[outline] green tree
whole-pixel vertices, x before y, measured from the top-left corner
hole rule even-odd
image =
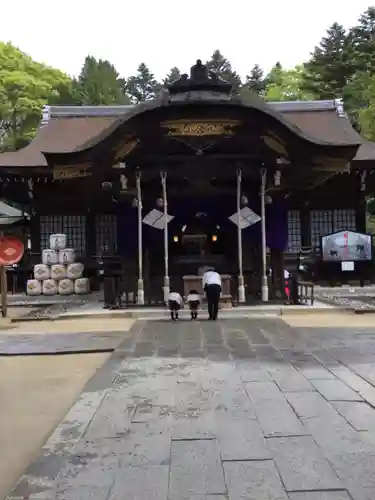
[[[352,59],[355,72],[362,72],[367,71],[374,75],[375,71],[375,46],[374,41],[375,19],[375,7],[370,7],[359,17],[358,24],[349,30],[348,41],[351,45],[352,49]]]
[[[249,90],[255,93],[260,96],[263,96],[265,90],[266,84],[263,69],[256,63],[251,70],[249,75],[246,76],[246,81],[244,85],[244,88]]]
[[[356,117],[359,128],[362,135],[369,140],[374,141],[375,139],[375,75],[363,75],[363,79],[359,82],[357,82],[358,87],[361,85],[360,97],[361,101],[357,110],[356,111]]]
[[[120,78],[118,73],[113,65],[107,60],[98,60],[92,56],[87,56],[80,74],[78,78],[73,84],[73,90],[74,94],[73,99],[78,100],[80,104],[87,105],[104,105],[125,104],[130,103],[124,92],[124,80]]]
[[[171,69],[165,78],[164,77],[163,84],[165,86],[167,86],[173,83],[181,77],[181,73],[178,67],[172,67]]]
[[[125,85],[126,93],[133,104],[153,99],[162,87],[160,83],[158,83],[153,74],[149,68],[145,63],[141,63],[138,68],[135,76],[131,76],[127,81]]]
[[[233,70],[230,62],[223,56],[219,50],[215,50],[210,59],[206,63],[209,71],[216,73],[219,77],[233,84],[233,91],[239,91],[242,84],[240,76]]]
[[[309,100],[315,98],[312,94],[302,88],[303,74],[303,68],[300,66],[296,66],[295,68],[287,70],[283,69],[279,63],[273,67],[266,79],[266,87],[264,93],[265,100],[270,101],[286,101]]]
[[[0,150],[11,150],[19,148],[27,144],[34,135],[40,120],[43,105],[59,100],[62,94],[71,96],[72,83],[69,77],[60,71],[38,63],[10,43],[0,43]]]
[[[362,71],[357,71],[351,78],[343,90],[342,96],[344,103],[345,109],[353,126],[359,131],[361,131],[361,125],[359,115],[361,110],[364,109],[370,105],[368,89],[371,85],[371,76],[370,72]]]
[[[305,70],[303,76],[303,88],[318,99],[328,99],[341,98],[343,89],[346,85],[353,74],[352,45],[342,25],[335,23],[327,30],[326,35],[315,49],[310,59],[305,65]]]

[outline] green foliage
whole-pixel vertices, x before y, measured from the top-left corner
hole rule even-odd
[[[233,70],[230,62],[223,56],[219,50],[215,50],[210,59],[206,62],[208,70],[213,72],[217,74],[221,78],[231,83],[235,92],[240,90],[242,84],[240,76]]]
[[[352,64],[354,72],[369,72],[374,75],[375,71],[375,46],[374,41],[375,19],[375,7],[369,7],[360,17],[357,24],[349,30],[348,41],[351,46]]]
[[[326,35],[315,49],[310,59],[304,66],[303,81],[303,89],[314,96],[318,99],[330,99],[341,98],[343,89],[354,72],[353,66],[351,44],[343,26],[335,22],[327,31]]]
[[[138,103],[152,99],[156,97],[157,92],[161,89],[161,85],[157,81],[151,71],[145,63],[141,63],[138,68],[135,76],[131,76],[127,81],[125,86],[126,92],[130,99],[131,103]]]
[[[307,91],[302,89],[303,74],[303,70],[302,66],[297,66],[294,68],[289,70],[285,70],[282,68],[280,63],[277,63],[271,70],[269,74],[266,78],[266,86],[264,94],[264,98],[268,101],[286,101],[309,100],[314,98],[313,94]]]
[[[173,83],[181,77],[181,73],[178,67],[172,67],[170,71],[167,75],[163,80],[163,85],[166,86],[167,86]]]
[[[12,150],[24,146],[33,136],[40,119],[42,107],[51,101],[57,101],[62,93],[70,95],[71,87],[71,82],[68,76],[59,71],[34,61],[27,55],[9,43],[0,43],[0,150]]]
[[[72,82],[73,90],[72,100],[78,104],[87,105],[105,105],[128,104],[129,100],[124,92],[124,80],[120,78],[118,73],[113,65],[107,60],[98,60],[92,56],[87,56],[78,79]]]
[[[251,70],[249,75],[246,76],[246,81],[243,87],[248,90],[260,96],[263,96],[265,91],[266,86],[266,82],[264,76],[264,72],[260,65],[255,64]]]

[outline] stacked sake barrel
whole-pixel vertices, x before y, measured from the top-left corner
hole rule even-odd
[[[50,236],[50,249],[43,250],[42,255],[42,263],[34,266],[34,279],[28,280],[27,285],[27,295],[38,295],[42,294],[48,296],[56,295],[87,294],[89,291],[89,279],[82,277],[84,268],[83,264],[75,261],[75,251],[71,248],[67,248],[67,239],[65,234],[54,234]]]

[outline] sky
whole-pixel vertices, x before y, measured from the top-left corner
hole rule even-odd
[[[141,62],[146,62],[158,79],[166,75],[172,66],[178,66],[182,72],[188,72],[191,65],[198,59],[207,60],[215,49],[219,49],[231,62],[233,67],[243,78],[256,62],[268,71],[278,60],[286,67],[291,67],[307,59],[330,25],[335,21],[349,27],[356,23],[359,16],[371,5],[368,0],[345,1],[341,0],[266,0],[255,2],[248,0],[164,0],[160,2],[149,0],[138,1],[120,0],[66,0],[59,2],[48,0],[18,0],[14,2],[2,2],[0,13],[1,24],[0,40],[14,44],[37,60],[62,70],[72,76],[78,74],[87,55],[109,60],[123,77],[132,76]]]

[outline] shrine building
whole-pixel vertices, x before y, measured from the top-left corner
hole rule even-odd
[[[294,265],[298,253],[307,246],[318,256],[322,236],[342,229],[366,233],[366,197],[374,191],[375,144],[366,141],[352,128],[340,101],[267,102],[254,94],[243,98],[232,92],[232,85],[211,72],[198,60],[189,73],[172,84],[155,99],[137,105],[121,106],[46,106],[35,138],[24,148],[14,152],[0,154],[0,176],[1,198],[17,204],[31,216],[27,230],[31,244],[24,265],[28,270],[39,261],[42,250],[48,247],[50,233],[67,233],[70,248],[74,248],[94,283],[100,256],[110,261],[123,278],[124,290],[138,295],[139,301],[159,301],[168,288],[183,292],[183,276],[196,276],[207,266],[213,266],[222,274],[230,277],[230,294],[241,302],[250,297],[272,298],[283,296],[284,269]]]

